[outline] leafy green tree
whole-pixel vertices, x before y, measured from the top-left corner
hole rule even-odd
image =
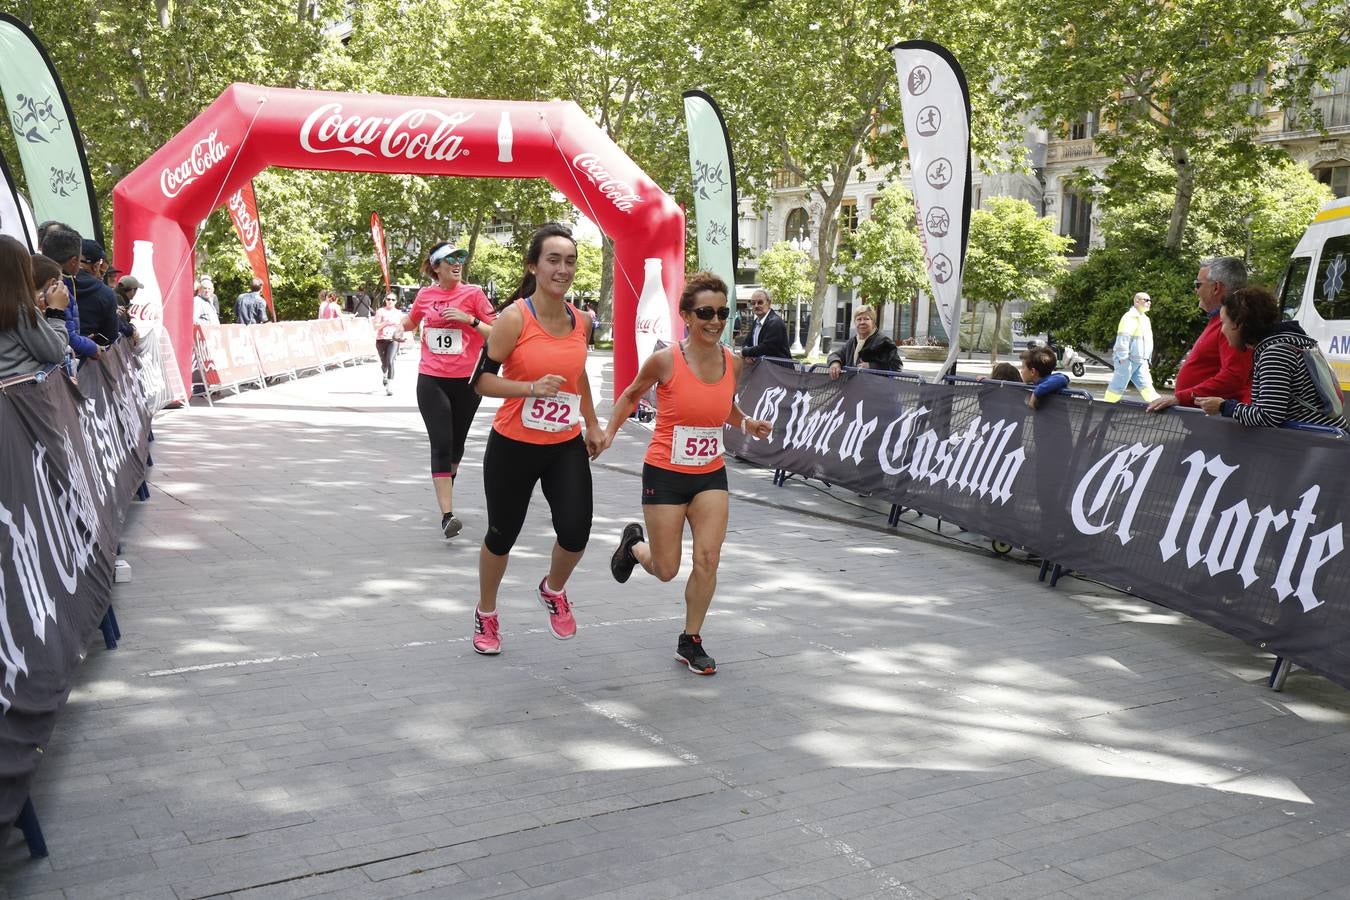
[[[995,323],[990,357],[992,362],[997,361],[1004,306],[1011,300],[1030,300],[1046,296],[1067,268],[1066,253],[1073,239],[1057,235],[1053,219],[1039,217],[1031,205],[1024,200],[1006,197],[990,197],[986,202],[986,209],[975,210],[971,215],[969,244],[962,276],[962,291],[967,299],[987,304],[994,309]]]
[[[1018,7],[1018,19],[1029,33],[1045,35],[1036,64],[1025,68],[1021,86],[1036,114],[1049,123],[1076,121],[1092,113],[1106,126],[1095,135],[1096,145],[1111,158],[1103,180],[1111,190],[1128,194],[1150,181],[1149,160],[1165,159],[1171,171],[1167,186],[1172,195],[1163,246],[1174,253],[1184,252],[1187,226],[1198,184],[1197,157],[1206,152],[1217,161],[1208,174],[1225,180],[1248,178],[1277,151],[1258,140],[1271,108],[1301,104],[1320,77],[1344,64],[1344,39],[1331,41],[1297,25],[1300,19],[1318,20],[1344,4],[1341,0],[1197,0],[1117,6],[1107,15],[1098,0],[1048,0]]]
[[[1036,38],[1013,26],[1011,0],[989,0],[976,4],[939,0],[920,4],[873,0],[858,0],[844,5],[828,0],[798,0],[792,3],[738,0],[713,4],[718,41],[704,41],[703,71],[719,101],[725,98],[743,194],[763,198],[775,180],[801,184],[814,211],[816,265],[808,346],[817,347],[824,318],[824,302],[837,254],[840,209],[848,185],[864,162],[890,173],[906,158],[895,64],[887,48],[902,37],[932,39],[950,48],[961,62],[970,85],[973,111],[972,142],[979,155],[993,159],[1005,142],[1021,140],[1022,127],[1010,113],[1015,97],[997,87],[1025,62]]]
[[[1050,332],[1074,345],[1108,347],[1114,339],[1116,323],[1137,290],[1148,290],[1154,301],[1150,314],[1156,342],[1152,370],[1161,382],[1171,377],[1204,323],[1192,286],[1201,259],[1223,254],[1248,258],[1252,283],[1275,287],[1295,244],[1330,192],[1301,165],[1287,158],[1258,164],[1253,175],[1238,179],[1208,178],[1209,168],[1223,163],[1203,152],[1198,158],[1201,176],[1193,199],[1191,217],[1181,252],[1166,247],[1166,230],[1172,195],[1163,182],[1153,181],[1151,190],[1108,193],[1104,199],[1108,207],[1102,219],[1104,246],[1092,251],[1085,263],[1066,277],[1052,301],[1035,304],[1024,321],[1029,330]],[[1165,171],[1165,163],[1153,161],[1152,171]]]
[[[916,230],[912,193],[902,181],[894,180],[883,188],[868,217],[856,230],[845,238],[840,254],[844,276],[851,280],[868,303],[878,306],[888,303],[909,303],[927,283],[923,248]]]
[[[791,308],[797,299],[810,296],[813,286],[813,269],[810,257],[806,252],[792,248],[788,242],[781,241],[774,244],[760,256],[758,274],[760,282],[770,295],[772,302],[785,308]]]

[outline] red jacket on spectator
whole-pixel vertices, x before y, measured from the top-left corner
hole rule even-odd
[[[1251,387],[1252,351],[1234,349],[1222,335],[1220,315],[1215,311],[1185,358],[1176,376],[1174,392],[1179,405],[1194,407],[1196,397],[1216,397],[1250,403]]]

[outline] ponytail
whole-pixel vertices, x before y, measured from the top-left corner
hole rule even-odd
[[[545,240],[550,237],[564,237],[576,246],[576,241],[568,227],[558,223],[551,222],[543,225],[534,232],[528,245],[525,257],[525,271],[519,286],[498,309],[502,309],[519,299],[533,295],[537,287],[535,275],[529,271],[528,266],[539,262]]]

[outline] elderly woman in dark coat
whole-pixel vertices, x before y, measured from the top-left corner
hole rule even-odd
[[[847,340],[840,350],[832,352],[827,359],[831,379],[836,379],[844,367],[869,368],[890,371],[900,371],[903,366],[903,361],[894,342],[877,331],[876,312],[871,306],[862,305],[854,313],[855,335]]]

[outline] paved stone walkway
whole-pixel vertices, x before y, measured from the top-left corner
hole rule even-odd
[[[1269,659],[1204,625],[1072,578],[1050,591],[1026,564],[993,557],[977,538],[922,520],[885,530],[886,503],[798,481],[775,489],[766,473],[734,462],[731,524],[707,644],[721,668],[714,678],[694,678],[670,658],[682,619],[682,580],[663,585],[638,572],[625,588],[612,583],[605,564],[623,522],[639,516],[637,473],[646,433],[632,424],[597,465],[593,548],[570,585],[581,629],[574,642],[554,642],[532,593],[552,542],[546,508],[537,497],[502,594],[505,653],[480,659],[468,647],[483,510],[479,472],[488,404],[472,435],[456,508],[467,530],[449,546],[439,538],[410,360],[404,358],[396,396],[385,398],[373,365],[339,370],[160,417],[149,503],[134,507],[124,545],[135,579],[115,590],[124,639],[118,651],[94,650],[83,667],[33,790],[53,855],[28,862],[15,831],[0,852],[0,895],[16,897],[604,897],[1260,897],[1350,896],[1350,815],[1345,810],[1350,695],[1317,677],[1295,672],[1282,695],[1263,687]]]

